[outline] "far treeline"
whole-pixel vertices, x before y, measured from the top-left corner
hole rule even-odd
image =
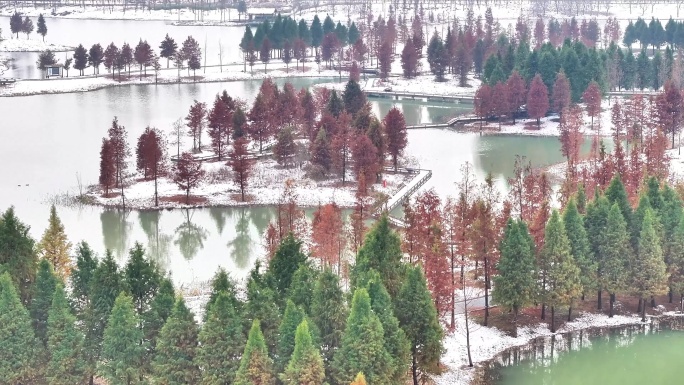
[[[391,229],[385,216],[366,234],[347,279],[313,262],[301,242],[290,233],[281,239],[265,266],[258,261],[249,275],[244,293],[222,268],[211,281],[211,292],[199,325],[183,294],[175,288],[169,276],[146,254],[143,246],[137,242],[121,268],[108,250],[100,257],[83,241],[72,250],[53,206],[49,227],[37,246],[11,208],[0,217],[0,339],[0,374],[6,383],[44,383],[54,385],[85,384],[103,380],[110,384],[205,384],[274,385],[373,384],[424,383],[430,374],[439,373],[443,331],[421,267],[402,262],[401,237]]]

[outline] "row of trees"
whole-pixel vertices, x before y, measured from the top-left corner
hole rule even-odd
[[[652,17],[651,21],[647,23],[644,19],[638,17],[634,24],[631,20],[625,30],[623,41],[624,45],[629,47],[638,41],[642,49],[646,49],[651,44],[654,54],[656,49],[660,49],[662,45],[667,44],[671,47],[680,46],[684,43],[684,27],[681,22],[675,21],[671,16],[664,28],[659,19]]]
[[[68,254],[70,247],[56,213],[44,238],[43,254],[39,256],[23,225],[9,208],[0,221],[3,243],[16,245],[11,252],[5,247],[0,262],[4,272],[0,277],[0,336],[6,358],[0,367],[3,377],[10,382],[44,382],[54,384],[84,383],[98,375],[110,383],[128,383],[144,381],[171,383],[212,383],[227,381],[238,384],[274,384],[277,380],[284,384],[359,384],[363,383],[392,384],[408,380],[417,385],[426,374],[439,372],[443,333],[421,269],[403,263],[399,236],[390,229],[386,218],[381,219],[366,236],[351,275],[349,297],[342,289],[339,278],[328,269],[314,268],[301,243],[291,233],[283,239],[264,270],[259,261],[248,276],[245,299],[233,280],[222,270],[216,272],[200,326],[169,278],[148,258],[140,243],[134,246],[125,265],[119,269],[109,250],[99,259],[85,241],[78,243],[71,258]],[[50,249],[61,244],[60,253],[66,255],[67,271],[58,263],[59,275],[51,264]]]
[[[193,69],[193,77],[196,70],[201,68],[202,53],[198,43],[191,35],[187,38],[179,49],[175,41],[167,34],[160,47],[159,56],[146,40],[142,40],[134,47],[125,42],[120,48],[113,41],[105,48],[96,43],[89,50],[80,45],[75,49],[71,58],[67,59],[63,65],[68,78],[68,70],[72,67],[79,71],[79,75],[84,75],[85,68],[92,67],[95,75],[99,74],[99,68],[102,64],[114,77],[114,72],[118,70],[118,77],[121,81],[121,70],[127,70],[130,77],[131,65],[139,65],[140,78],[146,75],[147,67],[153,67],[156,75],[161,68],[159,61],[160,56],[167,59],[167,69],[172,59],[180,74],[180,70],[187,65],[188,72]],[[52,52],[48,50],[40,54],[37,63],[38,68],[43,69],[47,66],[56,64],[57,60]]]
[[[34,25],[32,20],[27,16],[22,19],[21,15],[16,11],[10,18],[10,29],[11,33],[16,34],[17,39],[19,33],[25,33],[28,39],[30,34],[34,31]],[[42,14],[40,14],[37,21],[37,33],[41,35],[44,42],[44,39],[48,32],[45,20]]]

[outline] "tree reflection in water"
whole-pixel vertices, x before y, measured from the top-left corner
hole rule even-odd
[[[162,212],[158,210],[153,211],[139,211],[138,213],[140,225],[146,235],[148,240],[147,247],[147,255],[163,270],[168,270],[170,262],[170,244],[173,237],[160,231],[159,224]]]
[[[109,209],[106,209],[101,212],[100,217],[102,228],[104,246],[106,250],[111,250],[114,255],[120,260],[128,256],[128,237],[132,227],[131,222],[127,221],[130,211]]]
[[[231,257],[234,261],[237,268],[240,269],[246,269],[248,266],[252,249],[252,240],[250,232],[250,222],[247,216],[246,209],[243,207],[230,211],[238,215],[235,227],[235,236],[227,245],[231,251],[230,252]],[[249,212],[260,211],[264,211],[259,208],[251,208]]]
[[[216,225],[218,235],[222,235],[226,222],[226,214],[228,209],[219,207],[209,207],[209,213],[211,217],[214,221]]]
[[[194,213],[194,209],[191,214],[190,209],[185,209],[184,214],[185,220],[181,225],[176,228],[176,239],[173,243],[178,246],[183,257],[187,260],[193,259],[197,254],[199,250],[203,249],[205,240],[207,239],[208,231],[198,225],[192,223],[192,216]]]

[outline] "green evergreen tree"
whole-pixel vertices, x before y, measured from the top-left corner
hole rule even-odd
[[[16,217],[13,207],[9,207],[0,218],[0,271],[7,271],[19,293],[22,302],[26,307],[30,303],[31,293],[31,288],[36,276],[38,261],[37,254],[35,250],[35,242],[29,235],[29,228]]]
[[[344,101],[340,98],[335,90],[333,90],[327,103],[326,107],[326,111],[335,117],[338,118],[344,109]]]
[[[680,296],[680,298],[684,298],[684,216],[682,216],[674,232],[672,237],[668,239],[668,243],[671,253],[668,266],[669,282],[672,292]]]
[[[332,363],[335,353],[341,345],[343,333],[347,317],[347,310],[345,304],[344,294],[340,287],[339,278],[330,270],[326,269],[319,276],[315,284],[312,295],[311,312],[311,319],[320,332],[322,352],[326,370],[326,378],[328,382],[332,382]]]
[[[322,41],[324,34],[320,20],[317,15],[315,15],[310,28],[311,40],[311,47],[315,48],[317,53]]]
[[[292,301],[288,300],[282,320],[278,330],[278,341],[276,347],[276,352],[274,366],[276,373],[283,373],[295,348],[295,334],[298,326],[305,318],[304,312],[295,305]]]
[[[629,227],[631,244],[635,252],[638,248],[639,239],[643,225],[643,220],[647,211],[652,210],[649,198],[645,194],[640,197],[639,203],[636,209],[633,214],[632,221],[630,228]]]
[[[641,90],[643,90],[651,85],[651,76],[652,72],[651,65],[645,50],[642,50],[638,56],[636,62],[636,86]]]
[[[298,37],[304,41],[307,46],[311,46],[311,33],[307,24],[306,20],[302,19],[301,19],[298,25]]]
[[[33,291],[34,295],[30,307],[30,312],[33,323],[36,336],[43,345],[43,347],[47,347],[47,326],[49,311],[51,306],[58,280],[53,271],[50,263],[46,259],[41,259]]]
[[[589,239],[585,228],[583,219],[579,212],[574,197],[568,203],[563,214],[563,222],[569,242],[570,242],[571,252],[577,266],[580,270],[580,277],[583,295],[588,292],[597,288],[596,281],[596,266],[595,261],[591,254]]]
[[[353,80],[349,80],[346,85],[342,96],[344,104],[346,111],[353,115],[362,109],[365,105],[367,101],[365,95],[361,89],[359,83]]]
[[[623,216],[628,228],[629,228],[631,223],[632,211],[630,203],[624,185],[621,180],[620,175],[616,175],[611,181],[611,182],[605,192],[605,195],[611,205],[617,203]]]
[[[196,356],[198,348],[198,328],[193,314],[187,307],[180,296],[176,301],[172,312],[166,323],[162,329],[157,340],[156,355],[153,361],[153,378],[159,383],[170,385],[195,384],[200,382],[201,373],[196,360]]]
[[[230,299],[231,304],[237,315],[240,315],[242,311],[242,303],[237,298],[237,287],[235,282],[229,275],[224,268],[221,267],[215,274],[212,280],[210,297],[205,306],[206,311],[203,318],[205,322],[208,316],[208,311],[220,293],[226,293]]]
[[[70,273],[72,262],[69,253],[72,245],[67,238],[63,224],[57,214],[56,208],[53,204],[50,211],[49,224],[37,246],[42,258],[48,260],[52,266],[55,274],[59,277],[62,282],[66,281]]]
[[[333,366],[334,378],[338,384],[349,384],[359,372],[363,372],[371,384],[391,384],[391,376],[393,372],[391,357],[385,348],[382,325],[376,314],[372,311],[368,291],[362,287],[355,290],[350,313],[347,319],[341,347],[335,354]]]
[[[269,349],[269,353],[274,354],[277,337],[277,331],[280,324],[280,318],[281,312],[278,306],[275,292],[266,280],[268,277],[260,273],[260,265],[258,262],[250,274],[247,285],[247,301],[245,307],[245,312],[244,321],[252,324],[254,320],[265,320],[260,323],[260,327],[266,339]]]
[[[86,365],[83,359],[83,336],[76,326],[76,318],[72,313],[63,287],[60,283],[55,290],[48,318],[48,349],[50,357],[46,373],[46,380],[49,385],[64,385],[83,384],[86,379]]]
[[[411,374],[413,384],[418,385],[419,379],[428,373],[437,373],[439,369],[439,362],[442,352],[442,342],[443,332],[438,319],[437,312],[425,279],[419,266],[410,269],[397,297],[395,310],[401,326],[409,340],[412,358]],[[370,377],[369,382],[373,383]]]
[[[626,224],[619,207],[616,202],[611,208],[608,217],[607,222],[598,250],[601,256],[601,263],[598,268],[602,269],[599,278],[600,287],[604,289],[610,293],[610,316],[612,317],[616,293],[624,289],[627,282],[628,272],[627,265],[633,255],[629,240]]]
[[[654,177],[650,177],[647,182],[647,195],[652,209],[656,212],[660,211],[664,204],[663,199],[663,195],[661,194],[659,181]]]
[[[554,210],[546,226],[545,231],[544,245],[541,254],[546,263],[549,267],[545,287],[543,288],[542,297],[545,303],[551,307],[551,331],[555,333],[555,309],[560,306],[566,306],[571,307],[573,300],[579,296],[582,290],[580,279],[580,270],[576,265],[571,252],[571,248],[569,240],[566,234],[565,228],[558,212]]]
[[[83,321],[86,311],[90,304],[91,294],[91,288],[90,283],[95,271],[98,266],[98,261],[94,256],[94,252],[84,240],[76,246],[76,265],[70,276],[72,292],[72,297],[74,301],[74,307],[78,318]]]
[[[123,272],[123,282],[126,289],[132,296],[138,316],[140,317],[149,310],[149,305],[153,298],[157,290],[162,277],[155,263],[146,258],[144,249],[141,243],[136,242],[134,246],[130,251],[128,260]]]
[[[264,337],[261,331],[259,320],[254,320],[250,330],[246,346],[241,358],[240,365],[235,377],[234,385],[271,385],[275,384],[275,377],[273,373],[273,363],[269,356]]]
[[[405,274],[402,262],[401,240],[398,234],[389,228],[389,222],[385,214],[380,219],[370,230],[367,234],[365,240],[356,257],[356,263],[352,271],[351,279],[352,287],[358,287],[356,281],[364,279],[363,275],[368,273],[372,269],[378,272],[383,279],[383,284],[392,297],[395,298],[398,292]]]
[[[146,353],[146,345],[142,344],[143,334],[139,327],[140,319],[136,312],[132,297],[122,292],[116,300],[104,332],[101,360],[97,371],[105,378],[110,385],[122,385],[141,384],[144,377],[144,367],[143,360]]]
[[[287,299],[291,300],[296,305],[301,307],[307,315],[312,315],[311,311],[312,293],[313,293],[315,284],[318,278],[318,271],[312,268],[308,263],[300,266],[298,270],[293,275],[291,284],[288,290]]]
[[[665,262],[668,267],[668,271],[673,271],[672,266],[676,258],[675,254],[679,252],[674,249],[674,245],[672,241],[675,237],[676,232],[682,217],[682,202],[677,193],[669,186],[665,185],[662,195],[663,201],[662,208],[659,213],[659,221],[663,227],[661,240],[662,248]],[[672,302],[672,298],[674,291],[670,284],[670,302]]]
[[[357,27],[355,23],[356,22],[352,22],[349,28],[348,35],[349,39],[349,43],[350,45],[354,45],[358,40],[361,37],[360,32]]]
[[[605,269],[605,259],[601,251],[601,245],[604,239],[608,221],[608,217],[610,209],[610,204],[604,196],[599,196],[587,206],[587,212],[584,221],[590,245],[590,250],[593,261],[596,266],[597,298],[597,308],[602,310],[602,291],[606,288],[602,286],[603,282],[603,276]]]
[[[302,251],[302,242],[294,237],[293,233],[289,233],[282,241],[279,246],[269,264],[269,270],[268,274],[272,277],[276,291],[280,299],[284,299],[289,288],[294,274],[303,264],[307,263],[307,257]]]
[[[645,301],[647,297],[658,295],[664,293],[667,281],[666,266],[664,261],[659,239],[653,224],[653,214],[651,210],[647,210],[643,220],[642,230],[640,235],[637,255],[632,266],[632,275],[633,279],[632,286],[638,296]],[[642,307],[642,322],[646,322],[645,313],[646,303]]]
[[[201,384],[206,385],[220,385],[233,382],[235,374],[239,367],[240,357],[244,349],[244,339],[242,322],[234,308],[232,296],[224,291],[220,291],[216,297],[214,303],[207,309],[208,316],[199,335],[200,346],[197,355],[197,363],[203,369]]]
[[[91,300],[87,313],[85,324],[86,324],[85,355],[89,365],[89,372],[92,377],[96,364],[99,360],[101,351],[103,334],[116,299],[121,291],[121,279],[117,264],[114,260],[111,252],[107,250],[105,257],[99,264],[94,273],[90,284]]]
[[[284,372],[279,376],[284,385],[298,385],[302,384],[313,385],[322,385],[325,377],[325,372],[322,358],[319,351],[313,344],[307,321],[303,320],[297,327],[295,337],[294,351]]]
[[[583,184],[579,184],[578,190],[576,194],[576,204],[578,212],[583,215],[586,214],[587,199],[585,191],[584,186]]]
[[[157,340],[160,332],[173,310],[175,299],[175,293],[173,284],[169,278],[162,278],[159,288],[150,305],[150,309],[143,316],[143,328],[145,340],[149,345],[150,353],[145,357],[146,365],[151,365],[151,360],[156,349]]]
[[[0,377],[4,383],[9,384],[29,383],[34,375],[39,343],[35,337],[28,311],[21,303],[15,287],[8,272],[4,272],[0,277],[0,347]]]
[[[500,246],[500,257],[497,267],[499,274],[494,277],[494,287],[492,292],[493,300],[497,304],[513,311],[514,321],[516,321],[520,309],[531,304],[534,300],[536,295],[535,262],[534,244],[524,223],[509,218],[504,233]]]
[[[409,366],[410,358],[410,348],[408,340],[404,331],[399,327],[399,322],[394,313],[391,299],[379,276],[375,273],[373,278],[368,285],[368,291],[371,302],[371,309],[378,317],[383,327],[383,333],[384,345],[391,358],[391,364],[392,370],[390,374],[390,379],[393,384],[405,383],[407,370]]]

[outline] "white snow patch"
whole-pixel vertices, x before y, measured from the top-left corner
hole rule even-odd
[[[0,52],[41,52],[49,49],[54,52],[69,51],[75,48],[73,47],[57,44],[43,42],[42,39],[26,39],[22,36],[19,38],[15,38],[0,40]]]

